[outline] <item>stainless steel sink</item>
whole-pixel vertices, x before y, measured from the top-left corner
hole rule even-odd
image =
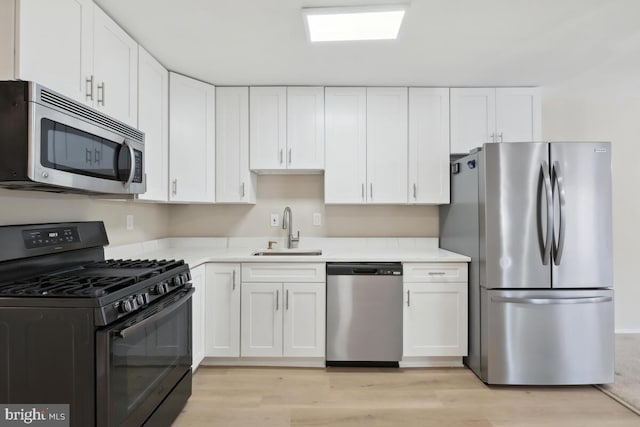
[[[252,253],[253,256],[317,256],[322,255],[322,250],[308,249],[280,249],[278,250],[271,250],[257,251]]]

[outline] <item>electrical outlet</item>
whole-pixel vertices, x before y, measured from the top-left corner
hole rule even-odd
[[[126,229],[129,231],[134,230],[134,216],[130,214],[128,215],[126,215]]]
[[[273,227],[278,227],[280,224],[279,219],[279,215],[276,213],[271,213],[270,218],[270,225]]]
[[[313,225],[316,226],[321,226],[322,222],[322,218],[321,213],[313,213]]]

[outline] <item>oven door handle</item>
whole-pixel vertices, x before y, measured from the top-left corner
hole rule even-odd
[[[195,291],[194,287],[183,293],[183,296],[170,306],[164,308],[157,313],[127,328],[114,332],[114,334],[122,338],[126,338],[135,334],[146,327],[150,323],[163,319],[178,309],[189,300],[189,298]]]

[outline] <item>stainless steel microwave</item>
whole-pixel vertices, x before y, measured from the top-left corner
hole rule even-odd
[[[34,82],[12,81],[0,81],[0,187],[16,189],[60,192],[129,195],[144,193],[146,188],[144,168],[144,133],[82,104],[48,89]]]

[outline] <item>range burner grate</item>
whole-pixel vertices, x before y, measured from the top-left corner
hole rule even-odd
[[[0,284],[0,296],[41,297],[67,297],[96,298],[111,294],[132,285],[183,265],[184,261],[166,260],[106,260],[83,265],[68,270],[30,277]]]

